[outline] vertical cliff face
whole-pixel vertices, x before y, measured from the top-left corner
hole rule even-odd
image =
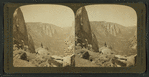
[[[29,48],[31,52],[35,52],[34,44],[31,36],[29,34],[28,36],[27,28],[26,27],[24,18],[22,12],[20,8],[17,8],[14,13],[13,16],[13,39],[15,40],[14,44],[17,44],[19,46],[21,43],[21,47],[24,48],[25,45],[29,47],[27,48]]]
[[[47,35],[51,37],[56,33],[56,30],[53,28],[54,27],[48,24],[43,24],[39,26],[42,26],[43,30],[43,32]]]
[[[86,47],[87,49],[88,45],[92,45],[93,50],[96,52],[98,52],[98,43],[97,45],[98,42],[95,43],[95,41],[97,41],[95,36],[93,32],[92,33],[90,25],[87,12],[85,8],[86,7],[82,7],[79,9],[78,10],[76,13],[75,22],[75,35],[77,42],[75,43],[80,43],[81,47]]]
[[[105,25],[106,30],[111,34],[115,36],[120,33],[120,29],[119,29],[118,25],[114,24],[109,24]]]
[[[101,33],[106,36],[108,34],[110,34],[114,36],[120,35],[121,33],[120,27],[126,28],[121,25],[115,23],[103,21],[92,21],[90,22],[91,26],[91,27],[93,31],[96,30],[99,32],[103,32]]]
[[[13,18],[13,35],[16,40],[17,40],[20,44],[22,39],[23,40],[25,45],[28,45],[28,40],[27,31],[24,19],[22,12],[20,8],[17,8],[14,13]]]

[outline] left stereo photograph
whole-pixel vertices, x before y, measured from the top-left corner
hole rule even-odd
[[[13,66],[16,67],[75,67],[75,57],[74,52],[75,42],[74,21],[75,23],[74,13],[72,9],[66,6],[61,5],[49,4],[33,4],[31,5],[27,5],[21,6],[16,9],[13,14],[13,61]]]

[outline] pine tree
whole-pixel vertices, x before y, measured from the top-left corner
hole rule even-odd
[[[41,42],[41,46],[43,49],[43,44]]]

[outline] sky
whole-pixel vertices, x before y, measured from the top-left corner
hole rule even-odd
[[[99,4],[97,5],[89,5],[85,6],[86,9],[89,17],[89,21],[101,21],[112,22],[117,23],[124,26],[128,27],[129,26],[137,26],[137,16],[136,11],[132,8],[128,6],[123,5],[107,4]]]
[[[66,6],[61,5],[47,4],[35,4],[33,5],[25,5],[20,7],[22,11],[25,21],[26,22],[39,22],[53,24],[60,27],[67,27],[72,26],[72,24],[75,20],[74,13],[71,8],[70,8]],[[86,8],[89,18],[90,21],[104,21],[117,23],[124,26],[136,26],[137,22],[137,17],[136,13],[134,9],[128,6],[123,5],[107,4],[98,4],[94,5],[88,5],[84,7]]]
[[[74,17],[74,12],[71,10],[72,9],[66,6],[59,5],[49,4],[35,4],[33,5],[25,5],[20,7],[24,17],[26,23],[27,22],[39,22],[53,24],[60,27],[68,27],[72,26],[72,22],[73,23],[75,18]]]

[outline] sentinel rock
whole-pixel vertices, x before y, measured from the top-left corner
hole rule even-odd
[[[94,34],[91,30],[91,29],[88,16],[87,12],[85,8],[86,7],[82,7],[79,9],[78,10],[76,13],[75,21],[76,19],[75,24],[75,33],[77,42],[75,43],[80,43],[81,45],[81,47],[83,47],[87,48],[88,44],[92,45],[93,50],[96,52],[98,52],[98,44],[96,43],[98,43],[96,38]]]
[[[20,8],[17,8],[14,13],[13,16],[13,35],[15,40],[17,40],[17,42],[21,44],[22,43],[21,40],[23,40],[25,45],[28,45],[28,40],[27,31],[24,19],[22,12]]]
[[[14,44],[15,44],[19,47],[17,48],[21,48],[24,49],[26,45],[28,47],[30,52],[35,52],[34,44],[31,36],[28,34],[27,29],[25,24],[25,20],[24,19],[23,14],[20,8],[17,8],[14,13],[13,16],[13,34],[14,38],[13,36]]]

